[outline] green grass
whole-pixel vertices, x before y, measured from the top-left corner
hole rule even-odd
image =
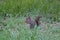
[[[36,14],[39,13],[36,11],[39,10],[40,14],[45,15],[49,16],[47,15],[49,14],[53,14],[54,15],[55,14],[59,15],[60,13],[60,1],[58,0],[2,0],[2,2],[0,2],[0,12],[1,12],[9,14],[10,13],[15,15],[18,14],[25,15],[30,12],[34,12],[32,11],[36,12],[38,13],[33,13],[31,14]],[[57,15],[55,15],[55,16],[56,16]]]
[[[60,1],[58,0],[0,0],[0,40],[60,40],[60,23],[54,24],[47,23],[47,21],[52,22],[58,20],[56,21],[60,21]],[[36,25],[34,29],[30,29],[29,27],[25,22],[25,16],[29,16],[28,15],[32,16],[32,18],[35,18],[36,15],[41,15],[42,16],[41,21],[42,22],[40,26],[38,27],[40,28],[36,28]],[[5,16],[6,13],[6,16],[8,16],[8,17],[6,17],[8,19],[4,20],[3,21],[4,16]],[[8,18],[9,17],[10,16],[10,18]],[[16,17],[13,17],[14,16]]]
[[[2,23],[5,23],[7,25],[3,27],[0,31],[0,40],[60,40],[60,30],[59,32],[60,28],[59,22],[58,24],[52,24],[46,23],[46,25],[43,21],[41,24],[38,29],[37,27],[36,29],[36,25],[34,29],[30,29],[28,25],[24,22],[25,18],[25,17],[16,18],[12,17],[13,18],[8,18]],[[2,19],[1,23],[3,21]],[[4,24],[0,25],[3,26],[3,25]]]

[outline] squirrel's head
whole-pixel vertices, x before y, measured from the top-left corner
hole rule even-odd
[[[25,21],[25,23],[29,24],[31,20],[31,18],[32,17],[28,16]]]

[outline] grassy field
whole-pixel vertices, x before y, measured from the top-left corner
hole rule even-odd
[[[60,40],[60,21],[59,23],[60,19],[60,0],[0,0],[0,40]],[[34,29],[30,29],[28,24],[25,23],[26,16],[27,16],[30,15],[34,20],[35,16],[40,15],[42,16],[41,20],[41,24],[38,28],[36,25]],[[3,19],[6,17],[6,20]]]
[[[37,14],[37,13],[48,16],[48,13],[49,15],[53,16],[53,17],[56,16],[60,14],[60,1],[59,0],[2,0],[0,1],[0,12],[3,13],[3,14],[6,13],[6,14],[13,14],[16,15],[16,14],[26,15],[27,13],[31,12],[32,14]],[[50,14],[53,14],[53,15]],[[55,15],[53,16],[53,15]]]
[[[6,20],[3,21],[3,20],[1,22],[3,22],[3,23],[0,23],[1,25],[0,26],[1,29],[0,29],[0,40],[60,40],[60,23],[52,24],[46,22],[43,22],[41,21],[41,25],[38,28],[36,28],[36,25],[34,29],[30,29],[29,26],[24,21],[25,21],[25,17],[21,17],[21,18],[14,18],[13,16],[12,18],[7,18]],[[4,24],[3,24],[4,23]]]

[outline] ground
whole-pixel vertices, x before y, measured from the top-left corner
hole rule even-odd
[[[2,24],[2,25],[0,25],[0,27],[2,27],[2,29],[0,29],[0,40],[60,40],[60,22],[59,23],[51,24],[51,23],[43,22],[43,21],[41,21],[41,25],[38,28],[36,28],[36,25],[34,29],[30,29],[28,24],[25,23],[25,17],[21,17],[21,18],[14,18],[13,16],[12,18],[7,18],[3,23],[5,23],[5,25]],[[5,26],[5,25],[7,25]],[[3,21],[3,20],[2,21]]]

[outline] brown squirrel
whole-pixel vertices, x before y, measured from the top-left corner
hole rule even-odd
[[[30,18],[32,17],[28,16],[25,21],[25,23],[29,24],[30,26],[30,30],[32,27],[33,29],[35,25],[35,21]]]
[[[38,26],[41,24],[39,18],[40,20],[41,16],[37,16],[35,20],[31,20],[33,19],[29,16],[28,16],[25,21],[25,23],[26,23],[30,25],[30,29],[33,28],[34,28],[35,24]]]

